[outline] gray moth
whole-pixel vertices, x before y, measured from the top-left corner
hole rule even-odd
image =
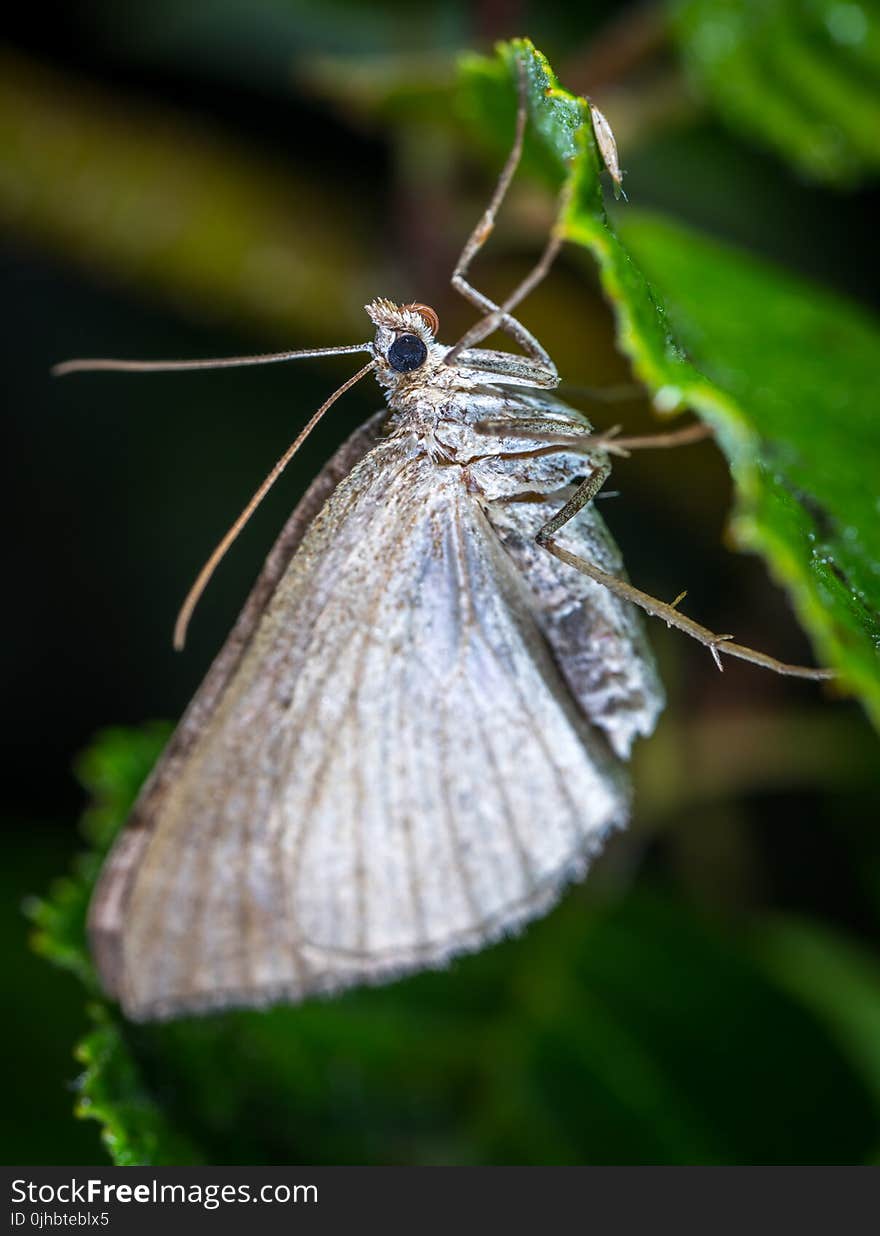
[[[573,478],[608,468],[602,452],[535,445],[528,428],[538,418],[577,438],[591,434],[587,420],[536,386],[552,379],[532,361],[493,352],[465,352],[454,367],[418,312],[380,300],[371,305],[378,359],[400,338],[421,340],[428,355],[417,371],[398,373],[386,360],[376,366],[390,405],[343,444],[295,510],[234,629],[149,781],[102,872],[90,910],[89,930],[102,981],[132,1018],[162,1017],[232,1005],[260,1005],[395,977],[480,947],[548,909],[629,815],[629,788],[624,762],[637,735],[650,733],[662,705],[662,693],[637,611],[596,581],[575,573],[536,544],[535,535],[570,493]],[[588,505],[566,533],[568,546],[611,572],[621,573],[620,555],[594,506]],[[492,417],[491,435],[476,427]]]
[[[481,313],[478,323],[453,346],[438,342],[434,310],[379,299],[366,306],[375,334],[367,343],[314,351],[192,362],[71,361],[55,367],[58,374],[87,369],[164,370],[260,363],[328,353],[367,352],[371,360],[317,411],[209,560],[181,612],[178,644],[201,589],[243,522],[319,418],[359,378],[372,371],[384,392],[387,405],[342,445],[301,499],[272,550],[240,617],[146,784],[98,879],[87,921],[101,983],[132,1019],[156,1019],[235,1006],[263,1006],[390,980],[480,948],[548,910],[630,817],[628,759],[634,739],[652,733],[664,698],[636,605],[701,641],[714,654],[738,656],[783,673],[820,678],[828,673],[784,664],[715,633],[628,583],[618,549],[592,502],[610,472],[610,457],[638,447],[697,441],[703,426],[641,440],[594,434],[585,416],[553,396],[559,377],[548,353],[512,312],[549,269],[563,239],[558,225],[536,267],[500,306],[469,283],[469,265],[490,233],[521,153],[526,114],[522,72],[516,139],[490,204],[465,245],[451,283]],[[497,328],[515,339],[523,355],[475,346]],[[614,140],[594,113],[606,159]]]

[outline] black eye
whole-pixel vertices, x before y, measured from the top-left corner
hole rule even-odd
[[[415,370],[423,364],[427,356],[427,348],[425,344],[418,336],[411,334],[403,334],[398,337],[388,350],[387,357],[389,363],[393,369],[401,373]]]

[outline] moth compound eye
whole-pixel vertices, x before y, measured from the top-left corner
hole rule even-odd
[[[423,340],[413,334],[402,334],[394,342],[388,350],[387,359],[393,369],[401,373],[413,371],[421,366],[427,358],[427,348]]]

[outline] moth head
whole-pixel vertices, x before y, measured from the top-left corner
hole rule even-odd
[[[435,311],[428,306],[420,304],[398,305],[381,297],[367,305],[366,311],[376,327],[374,349],[379,379],[386,385],[396,384],[400,378],[421,370],[429,359],[439,323]]]

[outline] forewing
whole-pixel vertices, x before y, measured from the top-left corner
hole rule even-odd
[[[625,778],[603,739],[585,723],[549,654],[521,580],[456,468],[439,468],[388,440],[373,450],[338,487],[312,524],[186,758],[153,803],[150,833],[126,893],[117,988],[130,1016],[164,1016],[203,1008],[290,1000],[445,962],[453,953],[477,947],[551,905],[565,880],[580,874],[610,828],[626,819]]]
[[[205,726],[220,701],[254,633],[265,608],[313,520],[339,483],[376,443],[388,414],[384,408],[353,432],[323,468],[302,497],[278,537],[236,623],[138,797],[128,821],[104,865],[89,908],[88,930],[92,949],[106,991],[116,995],[122,980],[122,938],[131,886],[169,786],[176,781]]]

